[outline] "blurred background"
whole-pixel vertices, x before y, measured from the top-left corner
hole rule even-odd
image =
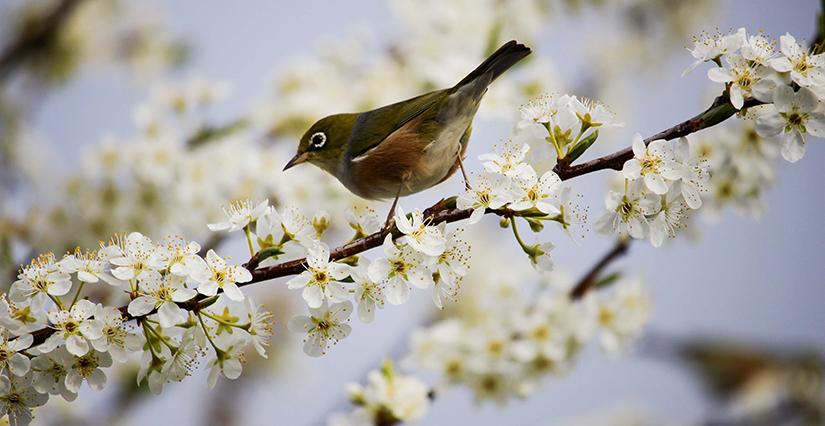
[[[245,253],[242,239],[216,240],[204,225],[220,216],[220,205],[241,197],[269,198],[277,205],[295,205],[310,214],[321,206],[341,225],[345,207],[358,202],[319,170],[305,166],[287,176],[280,171],[307,125],[327,113],[364,109],[453,84],[477,64],[490,47],[515,37],[534,48],[533,60],[493,86],[476,121],[467,166],[480,169],[476,156],[510,135],[521,104],[544,91],[589,96],[608,104],[626,126],[603,136],[588,157],[626,147],[635,131],[647,136],[701,112],[723,88],[708,81],[704,66],[681,78],[680,74],[694,60],[686,50],[698,32],[745,28],[777,37],[787,32],[809,41],[815,33],[820,3],[814,0],[648,1],[475,1],[243,2],[238,3],[2,0],[0,4],[0,139],[0,239],[3,286],[9,285],[18,265],[45,249],[60,252],[78,245],[92,247],[115,232],[141,230],[156,239],[169,232],[182,233],[241,261]],[[617,267],[628,274],[643,275],[655,299],[648,335],[628,354],[614,360],[589,349],[568,376],[550,378],[529,398],[502,405],[475,403],[470,391],[459,386],[440,396],[421,424],[691,424],[707,422],[727,411],[725,395],[741,389],[753,371],[773,371],[804,365],[818,370],[825,347],[822,276],[825,229],[821,222],[824,150],[820,140],[812,140],[804,159],[793,165],[776,160],[760,191],[743,191],[735,200],[710,202],[712,213],[696,218],[689,236],[659,249],[637,243]],[[311,360],[300,351],[300,340],[283,327],[300,297],[277,280],[250,288],[278,317],[270,361],[252,360],[241,379],[208,390],[203,372],[152,397],[135,390],[128,368],[109,375],[120,383],[98,393],[85,388],[71,406],[54,397],[35,420],[44,424],[172,424],[320,424],[330,412],[346,408],[345,383],[360,380],[385,357],[402,356],[411,329],[434,318],[428,294],[419,293],[406,305],[380,311],[376,323],[360,325],[325,357]],[[557,244],[553,255],[561,274],[579,277],[613,242],[591,231],[577,244],[553,229],[541,235]],[[514,244],[502,244],[496,220],[486,219],[479,235],[472,234],[474,264],[491,258],[489,251],[511,247],[500,267],[530,267]],[[601,213],[609,174],[600,172],[572,180],[594,222]],[[453,179],[436,189],[401,200],[404,209],[423,208],[462,189],[460,179]],[[698,138],[729,138],[741,128],[733,119],[725,133],[702,132]],[[708,386],[698,371],[707,371],[727,385]],[[474,291],[471,276],[458,294]]]

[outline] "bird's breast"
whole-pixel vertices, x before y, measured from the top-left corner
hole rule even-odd
[[[437,132],[429,131],[414,119],[394,132],[378,145],[357,157],[348,160],[347,172],[342,175],[342,183],[355,194],[368,199],[392,199],[400,191],[400,195],[408,195],[425,190],[441,182],[452,174],[456,168],[457,156],[463,152],[462,137],[469,126],[472,116],[467,120],[452,120],[448,125],[439,127]]]

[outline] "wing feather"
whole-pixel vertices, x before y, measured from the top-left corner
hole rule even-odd
[[[349,158],[356,158],[378,145],[394,132],[432,107],[438,107],[448,93],[448,90],[438,90],[370,111],[361,113],[352,131],[349,143]]]

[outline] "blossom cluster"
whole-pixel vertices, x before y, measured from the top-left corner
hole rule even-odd
[[[538,296],[527,296],[519,284],[504,280],[494,285],[500,288],[483,289],[496,302],[483,304],[483,314],[449,318],[413,333],[410,341],[411,349],[403,364],[413,369],[437,373],[443,385],[463,385],[472,389],[478,401],[491,400],[502,404],[513,397],[526,398],[545,376],[563,374],[571,369],[577,356],[590,341],[597,338],[603,350],[610,354],[618,354],[641,333],[650,316],[650,301],[647,291],[639,279],[627,279],[614,284],[611,290],[587,295],[583,300],[573,301],[563,292],[545,288]]]
[[[707,166],[710,177],[707,185],[708,191],[702,192],[703,200],[702,216],[713,220],[720,217],[723,209],[732,206],[736,212],[752,217],[758,217],[766,208],[763,196],[777,179],[777,165],[782,143],[777,137],[760,137],[756,129],[756,124],[751,120],[740,120],[727,126],[709,129],[691,139],[703,163]]]
[[[379,370],[373,370],[368,374],[366,387],[353,383],[348,386],[347,390],[350,401],[356,406],[353,411],[345,413],[335,413],[328,420],[327,425],[332,426],[369,426],[379,424],[394,424],[408,422],[414,422],[422,417],[429,409],[431,392],[427,385],[415,377],[398,373],[390,361],[386,361]]]
[[[690,211],[701,207],[703,202],[701,193],[707,190],[707,184],[710,177],[706,162],[701,160],[694,145],[686,138],[682,138],[673,146],[665,140],[654,140],[647,145],[640,135],[636,134],[632,142],[633,158],[624,163],[621,173],[623,180],[622,189],[609,191],[605,201],[606,211],[595,224],[596,231],[607,233],[616,233],[638,239],[648,238],[654,247],[661,246],[666,239],[675,237],[679,228],[683,227]]]
[[[704,137],[699,143],[682,138],[674,144],[661,140],[645,141],[637,133],[632,140],[633,158],[624,164],[621,175],[624,179],[619,189],[609,191],[605,201],[606,211],[596,223],[596,229],[605,233],[616,233],[638,239],[648,238],[653,246],[659,246],[686,225],[691,211],[702,207],[704,199],[711,199],[713,208],[732,203],[749,212],[759,212],[759,193],[773,180],[774,172],[770,161],[775,155],[774,145],[781,144],[782,157],[791,162],[798,161],[804,154],[806,135],[825,137],[825,116],[820,105],[825,88],[825,57],[809,51],[789,34],[780,37],[780,52],[775,52],[775,44],[762,34],[748,34],[744,28],[730,34],[705,35],[697,39],[691,53],[696,59],[687,72],[705,61],[718,65],[707,72],[711,80],[726,84],[726,91],[732,105],[737,109],[743,109],[745,99],[754,99],[764,104],[747,108],[741,136]]]
[[[483,162],[484,170],[472,188],[457,199],[457,207],[473,209],[469,222],[476,223],[487,209],[507,209],[526,219],[534,231],[542,230],[544,221],[556,221],[570,237],[583,237],[582,229],[587,220],[587,209],[580,206],[571,187],[562,183],[560,177],[551,169],[539,175],[535,166],[525,161],[532,145],[508,142],[501,151],[482,155],[478,158]],[[521,107],[521,118],[516,127],[516,136],[534,140],[553,147],[553,159],[569,163],[575,160],[597,141],[601,130],[624,125],[615,121],[615,115],[604,105],[596,101],[566,94],[562,95],[544,95],[529,102]],[[550,243],[528,245],[521,239],[516,227],[516,221],[512,219],[511,224],[517,240],[536,268],[541,271],[553,270],[549,253],[554,246]]]
[[[376,310],[383,308],[385,304],[398,305],[406,303],[410,299],[411,288],[431,289],[433,303],[443,309],[444,301],[454,298],[466,270],[469,247],[459,236],[459,231],[446,229],[445,225],[431,226],[419,210],[407,214],[399,207],[394,217],[395,226],[402,235],[395,240],[392,234],[387,235],[382,245],[384,257],[371,260],[361,256],[342,259],[332,258],[328,245],[320,240],[329,225],[328,214],[319,211],[311,220],[295,209],[286,209],[282,212],[265,202],[256,204],[244,200],[225,209],[226,221],[209,225],[211,229],[217,231],[245,230],[251,255],[260,258],[260,267],[273,263],[291,247],[306,253],[305,270],[287,282],[288,289],[299,289],[309,311],[307,315],[295,316],[289,323],[290,330],[306,335],[303,351],[312,356],[322,356],[329,346],[349,335],[351,328],[347,323],[355,305],[360,321],[368,323],[374,320]],[[367,210],[359,213],[352,211],[347,215],[350,227],[354,232],[353,241],[380,230],[380,223],[374,211]]]
[[[139,382],[146,381],[152,392],[159,393],[167,382],[181,380],[190,375],[202,359],[208,360],[210,386],[214,386],[219,374],[234,380],[241,373],[245,347],[252,345],[263,357],[271,332],[271,316],[238,290],[237,284],[250,281],[252,276],[245,268],[228,263],[211,249],[202,258],[200,245],[174,236],[156,243],[140,233],[134,232],[125,236],[117,236],[96,251],[75,251],[58,258],[52,254],[41,255],[23,268],[7,295],[0,296],[0,415],[8,415],[11,424],[28,424],[32,417],[31,408],[43,405],[51,395],[59,395],[67,401],[74,400],[84,381],[93,389],[102,389],[108,381],[104,370],[116,363],[140,361]],[[113,288],[119,295],[128,295],[122,308],[92,301],[101,286]]]
[[[763,34],[749,34],[743,27],[727,35],[716,34],[698,37],[690,54],[696,59],[690,69],[704,62],[714,62],[717,66],[708,70],[708,78],[715,82],[724,83],[734,108],[742,109],[746,98],[753,98],[768,105],[759,109],[755,127],[759,135],[765,137],[780,136],[783,141],[781,153],[788,162],[796,162],[804,156],[807,136],[825,137],[825,115],[820,104],[825,95],[825,55],[799,42],[790,33],[780,36],[778,53],[776,49],[776,43]]]

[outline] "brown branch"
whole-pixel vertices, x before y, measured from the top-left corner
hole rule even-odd
[[[646,145],[658,139],[670,140],[686,136],[704,129],[711,127],[724,121],[736,114],[737,110],[732,106],[726,93],[717,97],[708,109],[700,114],[677,125],[656,134],[644,140]],[[625,162],[633,158],[632,147],[627,148],[578,165],[568,165],[560,161],[554,170],[563,180],[605,169],[621,170]],[[750,98],[745,101],[742,111],[754,106],[761,105],[763,102]]]
[[[722,122],[737,113],[724,94],[715,99],[712,105],[703,113],[646,139],[646,143],[659,139],[669,140],[687,135]],[[628,148],[619,151],[576,166],[560,165],[555,170],[562,180],[605,169],[620,169],[622,164],[633,156],[632,150]],[[263,268],[258,268],[259,263],[263,260],[255,256],[244,266],[252,273],[252,281],[237,284],[241,287],[277,278],[299,274],[306,269],[306,258],[300,258]],[[386,236],[392,234],[393,238],[399,238],[402,234],[396,227],[385,229],[332,250],[330,254],[330,261],[341,260],[381,246]],[[455,208],[454,200],[446,199],[438,202],[424,211],[424,215],[431,225],[461,221],[469,218],[473,210]],[[581,297],[591,289],[603,269],[613,260],[626,252],[628,243],[620,243],[601,260],[578,284],[571,292],[570,297],[575,300]],[[217,299],[199,295],[192,300],[180,303],[183,308],[193,312],[207,307]],[[487,209],[486,214],[493,214],[504,217],[529,216],[530,212],[517,212],[505,209]],[[50,328],[45,328],[33,332],[34,341],[33,346],[41,343],[55,331]],[[747,99],[743,109],[760,104],[759,100]],[[126,319],[138,319],[129,315],[125,306],[120,309]]]
[[[81,3],[81,0],[62,0],[52,10],[39,20],[32,23],[30,27],[24,27],[17,39],[11,42],[0,56],[0,81],[5,80],[17,66],[25,62],[31,57],[48,48],[58,36],[63,25],[68,19],[77,6]]]
[[[599,277],[607,266],[613,261],[627,253],[629,246],[629,241],[625,239],[620,239],[613,248],[602,257],[580,280],[569,293],[569,298],[574,301],[580,299],[590,291],[598,282]]]

